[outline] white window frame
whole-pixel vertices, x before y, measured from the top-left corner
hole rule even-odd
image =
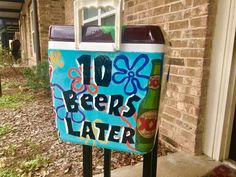
[[[223,1],[219,1],[217,5],[218,8],[217,11],[215,33],[213,43],[212,59],[211,63],[209,84],[205,120],[205,127],[203,139],[203,152],[207,155],[215,160],[226,160],[229,156],[229,151],[230,147],[231,137],[233,126],[233,112],[235,108],[233,105],[235,103],[234,88],[233,78],[231,77],[231,73],[235,73],[236,68],[233,62],[233,49],[235,40],[236,24],[236,16],[235,14],[236,4],[235,0],[227,0]]]
[[[114,13],[117,11],[113,10],[109,11],[104,13],[102,13],[102,9],[100,7],[98,10],[98,15],[87,19],[85,20],[83,20],[83,25],[96,21],[98,21],[98,26],[101,26],[102,22],[102,19],[104,19],[112,16],[116,14]]]
[[[121,31],[122,25],[122,1],[124,0],[95,0],[97,1],[91,0],[75,0],[74,3],[74,22],[75,36],[76,48],[79,49],[81,44],[83,43],[81,39],[82,39],[82,35],[81,28],[85,23],[84,22],[85,18],[84,20],[85,11],[83,9],[87,8],[91,8],[93,7],[97,9],[98,9],[101,7],[113,7],[116,12],[114,13],[115,19],[114,18],[116,28],[115,31],[115,38],[114,43],[111,43],[111,45],[114,51],[119,51],[121,46],[121,37],[122,29]],[[93,13],[87,16],[90,17],[90,15],[96,15]],[[98,26],[98,21],[96,21],[96,22]],[[106,11],[103,13],[106,14]]]
[[[87,20],[83,19],[83,25],[97,21],[98,21],[98,26],[101,26],[102,24],[102,19],[104,19],[112,16],[115,15],[116,11],[117,10],[111,10],[107,12],[103,13],[102,12],[102,8],[98,8],[97,11],[98,9],[98,15],[95,16],[87,19],[85,19]],[[124,0],[123,2],[123,12],[124,10]],[[84,18],[84,13],[83,16]]]

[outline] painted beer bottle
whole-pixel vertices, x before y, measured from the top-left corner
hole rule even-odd
[[[155,141],[155,135],[156,131],[157,121],[158,112],[160,95],[161,85],[161,77],[162,61],[160,60],[153,60],[152,63],[152,69],[151,74],[148,85],[148,89],[146,94],[139,107],[138,114],[136,132],[136,142],[135,146],[137,151],[144,152],[150,152],[153,147],[153,145]]]

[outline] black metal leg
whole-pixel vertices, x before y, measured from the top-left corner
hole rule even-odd
[[[92,147],[84,145],[83,146],[83,176],[86,177],[92,177]]]
[[[158,154],[157,149],[158,151],[158,136],[157,134],[156,141],[154,148],[152,152],[152,177],[156,177],[157,175],[157,166]]]
[[[111,150],[105,149],[104,150],[104,177],[111,177]]]
[[[157,173],[157,157],[158,153],[157,155],[158,143],[158,135],[156,138],[156,142],[154,147],[152,151],[149,153],[144,155],[143,168],[143,177],[156,177]]]
[[[152,152],[149,153],[144,155],[143,168],[143,177],[151,177],[152,172],[151,174],[152,168]]]

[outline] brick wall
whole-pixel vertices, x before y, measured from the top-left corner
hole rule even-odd
[[[125,0],[125,17],[124,19],[126,24],[145,24],[160,25],[165,31],[167,41],[171,43],[171,47],[166,48],[166,58],[169,58],[172,64],[171,68],[170,81],[168,85],[164,103],[164,107],[162,115],[161,114],[162,119],[160,127],[160,139],[166,143],[170,147],[175,150],[182,151],[194,154],[200,154],[202,151],[202,142],[204,119],[204,108],[206,104],[207,86],[209,73],[210,57],[216,9],[216,4],[209,0],[129,0]]]
[[[56,24],[63,25],[65,22],[65,0],[49,0],[51,1],[45,0],[38,0],[37,3],[38,8],[38,12],[39,32],[40,41],[41,53],[41,58],[43,59],[47,59],[48,41],[48,34],[49,26],[52,25],[58,25]]]
[[[71,0],[65,0],[65,24],[68,25],[73,25],[74,23],[74,12],[73,14],[74,10],[73,5],[73,1]]]

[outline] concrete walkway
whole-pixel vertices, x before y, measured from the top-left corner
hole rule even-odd
[[[217,161],[212,160],[205,156],[195,156],[195,157],[181,153],[175,153],[167,156],[158,158],[157,177],[200,177],[204,175],[220,164],[220,162],[215,162]],[[138,165],[125,167],[112,171],[112,177],[142,177],[142,163],[139,163]],[[99,175],[94,176],[96,177],[103,177],[103,174]]]

